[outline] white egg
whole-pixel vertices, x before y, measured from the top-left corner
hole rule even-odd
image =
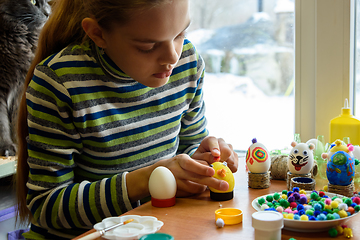
[[[246,163],[248,168],[251,173],[264,173],[268,171],[269,171],[271,163],[270,155],[268,151],[264,145],[260,143],[258,143],[256,139],[251,140],[253,143],[248,149],[246,156]]]
[[[321,154],[325,152],[325,147],[323,143],[317,139],[311,139],[306,142],[306,143],[308,146],[311,142],[315,147],[315,149],[313,149],[313,153],[317,155],[317,156],[321,156]]]
[[[149,183],[148,183],[150,195],[154,198],[163,200],[164,199],[169,199],[174,197],[176,193],[177,186],[175,178],[171,171],[167,168],[162,166],[158,166],[160,167],[155,168],[151,174],[149,179]]]

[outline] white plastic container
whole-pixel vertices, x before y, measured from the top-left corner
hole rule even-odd
[[[281,230],[284,226],[283,221],[283,216],[281,213],[273,211],[260,211],[252,214],[252,226],[255,230],[255,240],[281,240]]]

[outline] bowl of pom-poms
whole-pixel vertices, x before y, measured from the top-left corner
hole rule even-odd
[[[342,195],[321,191],[309,191],[301,190],[297,187],[290,191],[284,190],[281,192],[265,195],[257,198],[252,201],[253,208],[258,211],[276,211],[282,213],[284,218],[284,229],[301,232],[315,232],[326,231],[333,227],[344,223],[359,213],[360,209],[360,197],[346,197]]]

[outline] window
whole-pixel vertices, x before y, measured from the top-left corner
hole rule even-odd
[[[353,55],[350,50],[352,46],[351,38],[352,12],[355,0],[230,0],[226,1],[208,0],[195,0],[191,2],[193,22],[189,32],[188,38],[193,41],[205,59],[207,66],[205,93],[210,133],[216,136],[220,136],[234,145],[236,149],[245,150],[251,143],[251,139],[255,137],[269,149],[289,147],[295,133],[299,133],[303,142],[321,135],[325,135],[325,141],[329,142],[329,123],[331,119],[339,115],[343,106],[345,98],[349,99],[350,105],[354,107],[353,83],[353,65],[350,59]],[[279,19],[276,14],[276,6],[284,7],[293,4],[294,8],[294,26],[287,20],[282,22],[287,32],[281,35],[283,40],[290,42],[291,34],[296,38],[293,46],[295,65],[294,75],[295,83],[295,93],[286,94],[292,80],[288,72],[285,92],[270,95],[255,83],[257,75],[247,75],[249,69],[241,60],[231,60],[234,56],[225,55],[226,39],[224,35],[219,45],[223,47],[213,51],[206,50],[212,54],[210,60],[201,45],[211,37],[215,31],[227,26],[246,24],[253,16],[266,17],[271,21],[275,21]],[[264,45],[259,44],[235,52],[234,55],[249,54],[253,54],[256,49],[261,49]],[[270,66],[270,64],[253,59],[256,64]],[[259,106],[256,102],[260,99],[263,104]],[[277,42],[274,46],[279,46],[281,42]],[[290,50],[292,46],[283,46]],[[254,72],[266,71],[266,68]],[[265,14],[258,14],[259,10]],[[271,51],[269,47],[264,50]],[[360,117],[360,109],[357,116]],[[225,20],[221,23],[220,18]],[[215,6],[213,11],[209,10]],[[270,106],[265,105],[271,102]],[[224,64],[214,64],[220,62]]]
[[[204,59],[206,64],[204,95],[209,130],[211,135],[223,138],[239,150],[245,150],[252,144],[251,140],[255,138],[269,149],[289,147],[294,136],[295,104],[294,75],[294,27],[295,21],[294,12],[295,0],[196,0],[191,2],[192,23],[189,30],[188,39],[192,41]]]

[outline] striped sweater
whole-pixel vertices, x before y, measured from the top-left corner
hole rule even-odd
[[[28,186],[27,204],[34,217],[30,232],[24,235],[30,239],[44,239],[71,238],[82,233],[104,218],[111,216],[117,216],[131,209],[133,204],[128,200],[125,178],[127,172],[152,164],[162,159],[170,158],[179,153],[193,154],[200,142],[208,133],[205,127],[204,106],[202,89],[204,69],[204,63],[191,43],[185,39],[181,57],[168,82],[163,86],[156,88],[147,87],[135,81],[124,73],[104,54],[93,44],[71,45],[60,52],[49,57],[37,66],[26,93],[28,116],[28,163],[30,167]]]

